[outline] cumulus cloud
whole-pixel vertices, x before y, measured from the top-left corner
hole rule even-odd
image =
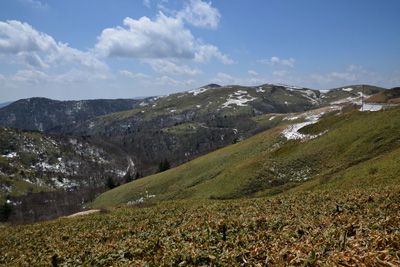
[[[73,64],[77,64],[84,67],[94,69],[102,69],[106,68],[106,65],[88,52],[84,52],[70,47],[66,44],[60,42],[56,42],[51,36],[36,30],[29,24],[13,20],[4,22],[0,20],[0,55],[7,56],[15,56],[21,62],[29,66],[45,68],[51,65]]]
[[[208,28],[214,29],[218,26],[221,15],[217,8],[213,7],[211,2],[204,2],[200,0],[191,0],[186,5],[183,10],[179,11],[177,15],[177,18],[184,20],[189,23],[197,27]]]
[[[96,49],[103,55],[111,57],[151,58],[193,58],[195,41],[189,30],[185,29],[183,25],[179,19],[165,16],[161,11],[154,21],[147,17],[143,17],[137,20],[128,17],[124,19],[123,23],[126,28],[120,27],[110,28],[104,29],[96,45]]]
[[[190,66],[177,64],[169,60],[163,59],[154,59],[152,60],[145,60],[144,62],[148,63],[153,69],[155,71],[161,74],[174,75],[186,75],[193,76],[198,74],[202,72],[201,71],[197,69],[189,67]]]
[[[193,59],[199,62],[204,62],[209,60],[215,58],[225,64],[231,63],[229,57],[221,53],[217,47],[207,44],[203,44],[193,36],[189,29],[187,29],[181,19],[167,16],[160,12],[153,21],[147,17],[142,17],[137,20],[128,17],[124,19],[123,23],[124,27],[119,26],[105,29],[101,34],[96,45],[96,51],[101,55],[107,57],[119,57],[145,59]]]
[[[262,59],[258,60],[259,63],[264,64],[268,64],[272,66],[276,66],[293,68],[295,64],[295,60],[294,58],[282,59],[276,56],[274,56],[269,59]]]
[[[218,48],[216,46],[212,45],[199,45],[195,54],[194,60],[198,62],[205,62],[209,61],[213,58],[219,59],[218,60],[222,63],[227,65],[230,64],[234,64],[233,60],[226,55],[220,52]]]

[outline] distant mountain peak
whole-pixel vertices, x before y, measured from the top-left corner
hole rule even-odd
[[[201,87],[205,88],[218,88],[223,87],[221,85],[213,83],[209,83],[211,84],[208,84],[204,86]]]

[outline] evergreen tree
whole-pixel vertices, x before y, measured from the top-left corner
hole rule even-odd
[[[12,212],[12,206],[10,204],[6,203],[5,203],[4,204],[0,206],[0,222],[3,222],[7,221]]]
[[[108,177],[106,182],[106,186],[107,188],[112,189],[116,187],[116,185],[112,177]]]
[[[168,160],[166,159],[165,159],[159,163],[158,172],[162,172],[167,170],[170,169],[170,164]]]

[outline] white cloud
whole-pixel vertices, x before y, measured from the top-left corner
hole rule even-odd
[[[293,68],[295,64],[295,60],[294,58],[282,59],[276,56],[274,56],[269,59],[262,59],[258,60],[258,62],[264,64],[268,64],[272,66],[276,66]]]
[[[24,62],[33,67],[46,68],[50,67],[49,66],[48,64],[44,62],[40,56],[35,52],[20,52],[19,54],[18,52],[18,57]]]
[[[211,2],[206,2],[199,0],[190,0],[188,4],[184,8],[184,9],[178,12],[177,17],[184,20],[193,25],[197,27],[208,28],[214,29],[218,26],[221,15],[217,8],[213,7]]]
[[[48,75],[43,72],[35,70],[20,70],[15,74],[11,77],[11,79],[12,81],[19,82],[35,84],[43,83],[48,81],[49,77]]]
[[[121,70],[119,71],[120,75],[130,78],[135,79],[146,79],[150,78],[150,76],[142,73],[134,73],[127,70]]]
[[[253,70],[248,70],[248,74],[251,76],[258,76],[259,74],[259,73]]]
[[[3,78],[5,82],[16,84],[38,84],[43,85],[46,83],[67,84],[74,83],[82,83],[94,81],[99,80],[104,80],[109,78],[108,74],[101,73],[92,73],[85,71],[73,69],[64,73],[51,75],[42,71],[30,69],[18,70],[15,74]]]
[[[56,50],[57,45],[53,38],[48,35],[39,32],[34,29],[28,24],[13,20],[4,22],[0,20],[0,54],[17,54],[23,52],[39,52]]]
[[[155,71],[161,74],[174,75],[186,75],[193,76],[198,74],[202,72],[201,71],[197,69],[191,68],[189,66],[183,65],[179,65],[171,61],[164,59],[154,59],[150,60],[145,60],[144,62],[148,63],[153,69]]]
[[[198,50],[196,51],[194,60],[198,62],[206,62],[211,60],[211,58],[215,58],[219,60],[222,63],[227,65],[228,64],[232,64],[235,62],[226,55],[220,52],[219,50],[216,46],[212,45],[200,45],[199,47],[198,45]]]
[[[117,27],[104,29],[96,45],[96,49],[102,54],[106,56],[113,57],[151,58],[192,58],[194,55],[195,40],[189,30],[185,29],[183,25],[179,19],[165,16],[161,11],[154,21],[147,17],[143,17],[137,20],[128,17],[124,19],[123,24],[128,28]]]
[[[225,64],[233,62],[229,57],[221,53],[216,46],[204,44],[195,38],[190,31],[184,25],[181,19],[167,16],[160,12],[154,21],[147,17],[143,17],[137,20],[128,17],[124,19],[123,23],[125,27],[117,27],[104,29],[96,45],[96,52],[105,57],[119,57],[145,59],[191,59],[200,62],[210,61],[213,57]]]
[[[85,52],[69,47],[68,44],[57,42],[50,36],[36,30],[31,25],[18,21],[13,20],[5,22],[0,21],[0,55],[16,57],[20,62],[33,67],[47,68],[51,65],[60,65],[69,64],[78,65],[82,67],[93,69],[106,69],[106,65],[89,52]]]

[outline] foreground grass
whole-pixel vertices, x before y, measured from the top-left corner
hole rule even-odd
[[[338,190],[316,190],[269,198],[246,199],[223,201],[211,200],[195,201],[191,200],[164,202],[148,207],[119,207],[110,212],[68,219],[64,218],[53,221],[29,225],[0,228],[0,264],[4,266],[25,266],[58,264],[68,266],[84,265],[97,266],[181,266],[199,265],[220,266],[281,266],[285,265],[300,266],[332,266],[336,265],[349,266],[400,266],[400,185],[390,187],[376,186],[362,189]]]

